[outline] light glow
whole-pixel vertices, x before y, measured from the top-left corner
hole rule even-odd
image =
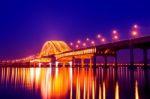
[[[133,31],[132,34],[134,36],[136,36],[138,34],[137,31]]]
[[[99,34],[98,33],[97,38],[101,38],[101,35]]]
[[[79,40],[76,42],[79,44],[82,42]]]
[[[73,46],[73,43],[71,41],[70,46]]]
[[[92,43],[90,44],[95,45],[95,42],[93,41],[90,42]]]
[[[113,30],[113,34],[117,34],[117,30]]]
[[[86,43],[83,43],[83,47],[87,46],[86,45]]]
[[[101,41],[104,42],[106,41],[105,38],[102,38]]]
[[[89,41],[91,39],[87,38],[86,37],[86,41]]]
[[[138,27],[138,25],[136,24],[133,26],[136,30]]]

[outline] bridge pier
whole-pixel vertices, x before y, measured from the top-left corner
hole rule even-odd
[[[62,67],[65,67],[66,65],[66,63],[62,63]]]
[[[134,51],[133,46],[130,46],[130,66],[134,66]]]
[[[105,64],[104,62],[104,67],[107,67],[107,56],[105,54],[104,58]]]
[[[90,62],[89,63],[89,67],[92,67],[92,56],[89,60]]]
[[[113,57],[115,57],[115,67],[118,67],[118,59],[117,54]]]
[[[94,55],[93,58],[93,67],[96,67],[96,55]]]
[[[148,52],[146,48],[143,49],[144,62],[144,66],[147,66],[148,64]]]
[[[75,57],[72,57],[72,67],[75,67]]]
[[[81,58],[81,67],[84,67],[84,58]]]

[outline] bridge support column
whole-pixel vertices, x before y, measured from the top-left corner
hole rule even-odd
[[[132,45],[130,48],[130,66],[134,66],[134,50]]]
[[[89,60],[89,67],[92,67],[92,56]]]
[[[62,67],[65,67],[66,65],[66,63],[62,63]]]
[[[72,57],[72,67],[75,67],[75,57]]]
[[[115,58],[115,67],[118,67],[118,58],[116,53]]]
[[[145,47],[143,50],[144,62],[144,66],[147,66],[148,64],[148,56],[147,49]]]
[[[93,60],[93,67],[96,67],[96,55],[94,55]]]
[[[84,67],[84,58],[81,58],[81,67]]]
[[[105,64],[104,62],[104,67],[107,67],[107,56],[105,54],[104,58]]]

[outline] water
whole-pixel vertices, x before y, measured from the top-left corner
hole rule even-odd
[[[112,68],[105,69],[101,68],[95,68],[97,69],[89,68],[63,68],[65,67],[57,68],[10,68],[6,67],[8,68],[0,68],[0,99],[150,99],[150,69],[146,70],[140,69],[130,70],[124,67],[116,69]]]

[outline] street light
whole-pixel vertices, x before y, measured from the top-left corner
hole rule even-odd
[[[117,34],[116,36],[115,34],[114,39],[117,40],[118,38]]]
[[[75,48],[78,49],[79,47],[79,45],[76,45]]]
[[[73,46],[73,43],[71,41],[70,46]]]
[[[112,34],[113,33],[115,35],[118,33],[117,30],[113,30]]]
[[[131,33],[132,37],[133,38],[137,37],[139,34],[139,27],[136,23],[135,25],[133,25]]]
[[[83,43],[83,47],[86,47],[86,43]]]
[[[112,41],[117,41],[119,38],[118,31],[117,30],[113,30],[112,33]]]
[[[98,33],[97,38],[101,38],[101,35],[99,34]]]
[[[132,36],[137,36],[138,34],[138,32],[136,31],[132,31]]]
[[[86,37],[86,41],[89,41],[91,39],[87,38]]]
[[[82,42],[79,40],[76,42],[79,44]]]
[[[95,42],[93,41],[90,42],[92,43],[90,44],[95,45]]]
[[[138,29],[138,25],[136,24],[134,25],[133,26],[134,29]]]
[[[106,41],[105,38],[102,38],[101,41],[102,42],[104,43]]]

